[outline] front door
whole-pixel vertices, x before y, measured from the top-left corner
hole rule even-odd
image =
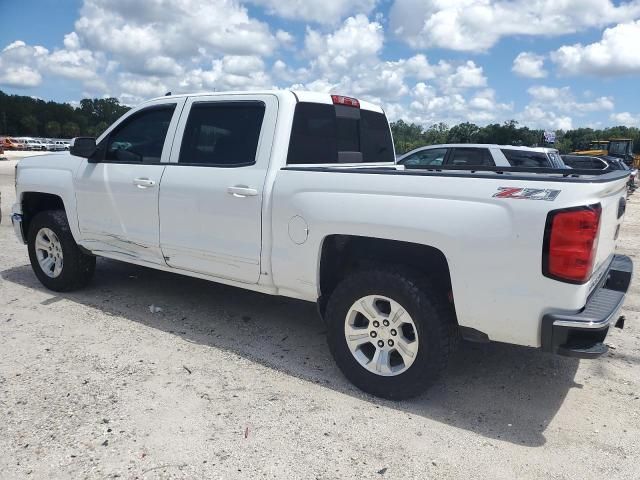
[[[180,113],[179,102],[181,107],[185,100],[178,100],[145,107],[129,115],[116,125],[100,142],[94,156],[83,164],[76,176],[76,191],[78,218],[82,245],[94,252],[106,256],[131,260],[143,263],[164,264],[159,244],[158,192],[165,166],[170,157],[171,142]]]
[[[160,193],[160,245],[168,265],[180,269],[247,283],[257,283],[259,279],[262,236],[262,209],[265,180],[268,169],[277,113],[277,98],[272,95],[245,95],[200,96],[189,99],[177,130],[176,143],[181,139],[180,149],[174,147],[172,158],[163,175]]]

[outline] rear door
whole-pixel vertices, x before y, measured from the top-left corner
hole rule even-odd
[[[260,258],[262,239],[261,225],[264,184],[269,164],[278,108],[277,96],[267,95],[252,95],[198,96],[188,99],[177,130],[176,143],[162,180],[159,201],[160,225],[160,244],[167,265],[184,270],[247,283],[257,283],[260,275]]]

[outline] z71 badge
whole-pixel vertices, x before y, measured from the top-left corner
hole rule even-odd
[[[535,200],[554,201],[562,190],[527,188],[502,187],[498,187],[498,192],[491,197],[498,198],[520,199]]]

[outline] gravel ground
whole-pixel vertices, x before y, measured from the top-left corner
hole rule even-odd
[[[43,289],[31,271],[25,247],[18,244],[7,221],[14,195],[12,161],[0,162],[3,221],[0,227],[0,478],[365,478],[564,479],[639,478],[640,449],[640,282],[636,278],[623,313],[628,318],[624,331],[613,330],[607,340],[613,349],[602,359],[590,361],[556,357],[531,349],[499,344],[465,344],[456,355],[445,378],[419,399],[395,403],[364,395],[349,384],[335,367],[325,342],[325,332],[312,304],[258,294],[113,261],[99,260],[95,280],[86,290],[61,295]],[[631,198],[620,240],[620,251],[635,257],[640,248],[640,193]],[[151,314],[150,305],[163,309]]]

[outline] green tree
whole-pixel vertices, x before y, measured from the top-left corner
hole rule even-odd
[[[29,135],[38,135],[38,121],[36,117],[31,114],[22,116],[20,120],[20,124],[23,130],[24,134]]]
[[[67,122],[62,125],[62,135],[67,138],[71,138],[79,136],[80,132],[80,130],[78,126],[75,122]]]
[[[425,133],[424,137],[427,143],[425,144],[437,144],[446,143],[448,135],[449,129],[448,125],[442,122],[435,124],[431,125]]]
[[[54,120],[47,122],[45,126],[45,134],[50,137],[54,137],[55,138],[60,136],[61,132],[61,126],[59,122],[57,121],[52,121]]]
[[[450,130],[449,129],[447,143],[474,143],[477,135],[480,129],[477,125],[467,122],[453,126]]]

